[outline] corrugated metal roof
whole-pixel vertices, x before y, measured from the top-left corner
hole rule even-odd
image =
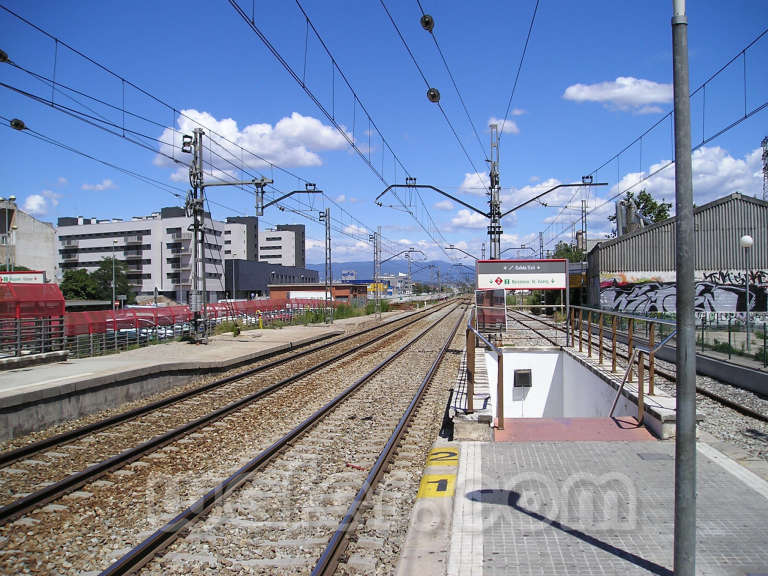
[[[734,193],[694,209],[695,249],[695,268],[699,270],[722,270],[746,268],[745,251],[740,245],[740,238],[747,233],[753,237],[754,243],[751,253],[750,268],[768,269],[768,202]],[[675,217],[643,229],[599,244],[589,254],[590,267],[597,263],[600,272],[644,271],[670,271],[675,269]]]

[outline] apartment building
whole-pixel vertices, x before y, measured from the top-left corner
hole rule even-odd
[[[274,228],[264,230],[259,233],[258,260],[272,264],[304,268],[306,263],[305,252],[305,231],[303,225],[278,225]]]
[[[224,249],[223,256],[225,260],[243,260],[254,261],[258,260],[259,231],[258,222],[258,217],[252,216],[242,216],[238,217],[227,217],[224,230]]]
[[[13,195],[8,198],[0,197],[0,266],[8,270],[12,270],[20,266],[33,270],[45,272],[45,279],[49,282],[55,282],[59,274],[56,244],[56,234],[52,224],[40,221],[18,208]]]
[[[102,220],[79,217],[63,217],[58,220],[57,241],[61,274],[70,269],[84,268],[93,272],[106,257],[125,262],[129,282],[138,295],[150,295],[155,291],[181,303],[188,303],[188,294],[192,287],[192,217],[187,217],[183,208],[168,207],[148,216],[134,217],[129,220],[114,219]],[[211,219],[210,213],[205,212],[203,229],[205,234],[204,267],[206,289],[209,293],[209,301],[213,302],[224,296],[224,272],[223,259],[225,223]]]

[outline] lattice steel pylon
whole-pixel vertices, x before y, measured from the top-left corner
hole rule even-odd
[[[334,309],[332,301],[332,266],[331,243],[331,227],[330,208],[326,208],[324,212],[320,212],[319,216],[319,220],[325,223],[325,316],[325,323],[332,324],[334,317]]]
[[[762,151],[763,173],[763,181],[762,200],[768,200],[768,137],[766,137],[761,141]]]

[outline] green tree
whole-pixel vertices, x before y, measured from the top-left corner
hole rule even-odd
[[[571,262],[581,262],[585,260],[585,255],[583,251],[577,247],[564,242],[559,242],[556,247],[552,257],[554,258],[565,259]]]
[[[91,276],[97,287],[97,299],[111,300],[112,296],[113,258],[104,258]],[[115,295],[127,295],[126,303],[135,303],[135,294],[131,288],[127,278],[125,263],[115,259],[114,263],[115,285]]]
[[[671,203],[657,201],[644,189],[638,193],[636,198],[631,190],[627,191],[623,200],[626,203],[632,202],[637,208],[638,213],[647,221],[654,223],[660,222],[669,218],[670,214]],[[616,219],[615,214],[608,216],[609,221],[615,223]],[[616,232],[614,229],[614,236]]]
[[[64,271],[63,280],[60,286],[65,299],[74,300],[89,300],[100,299],[98,287],[95,281],[86,269],[75,269]]]

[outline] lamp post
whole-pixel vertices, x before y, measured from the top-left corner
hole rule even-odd
[[[11,257],[11,271],[15,271],[15,252],[16,240],[15,235],[18,228],[15,224],[11,226],[11,231],[12,233],[11,238],[13,247],[13,251]]]
[[[115,268],[115,247],[117,243],[117,239],[113,239],[112,250],[112,309],[114,313],[116,306],[116,291]]]
[[[750,266],[749,265],[748,256],[752,253],[748,250],[753,246],[754,242],[753,237],[749,235],[745,235],[740,238],[740,245],[744,248],[745,254],[745,288],[746,294],[745,305],[746,349],[749,354],[750,351],[750,302],[749,279]]]

